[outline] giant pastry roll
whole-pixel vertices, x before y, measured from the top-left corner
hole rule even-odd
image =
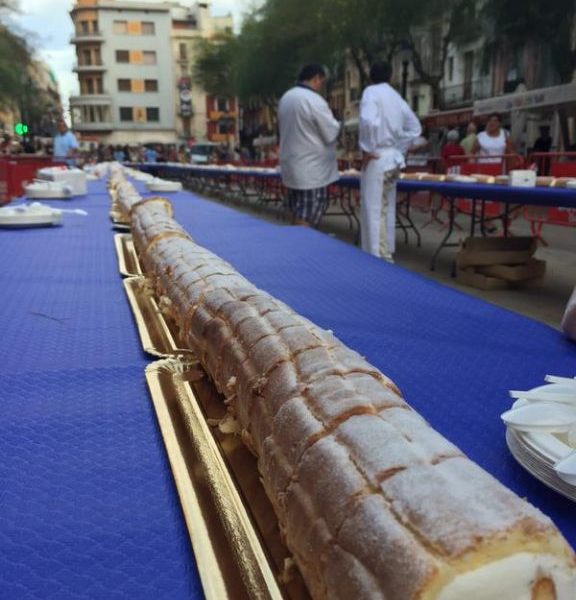
[[[224,397],[246,444],[256,454],[264,488],[277,514],[282,535],[315,599],[445,600],[574,600],[576,596],[576,560],[573,552],[549,518],[496,481],[438,433],[408,405],[392,381],[338,339],[250,283],[223,260],[191,241],[153,201],[132,207],[132,232],[143,264],[159,295],[165,298],[184,344],[193,350]]]

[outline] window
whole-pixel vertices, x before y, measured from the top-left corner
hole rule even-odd
[[[83,50],[82,53],[82,60],[81,64],[84,66],[91,66],[92,64],[92,54],[90,50]]]
[[[179,56],[180,60],[187,60],[187,45],[184,43],[180,43],[179,46]]]
[[[145,91],[148,92],[157,92],[158,90],[158,81],[153,79],[149,79],[145,80]]]
[[[146,110],[146,120],[149,122],[158,122],[159,120],[159,108],[155,107],[147,107]]]
[[[412,106],[413,110],[417,115],[419,112],[419,102],[420,98],[418,94],[414,94],[412,98]]]
[[[92,32],[95,33],[99,33],[98,23],[99,22],[94,20],[92,21],[91,22],[92,28]]]
[[[81,21],[80,24],[80,32],[83,34],[87,34],[89,31],[89,22],[87,21]]]
[[[127,21],[123,21],[115,20],[113,23],[113,33],[118,34],[126,34],[128,30],[128,26]]]
[[[142,35],[154,35],[155,33],[155,26],[154,22],[142,22],[141,25],[141,31]]]
[[[156,58],[156,52],[154,51],[144,51],[143,54],[143,64],[148,65],[155,65],[157,61]]]
[[[120,110],[120,120],[125,122],[129,122],[133,121],[133,111],[132,107],[120,107],[119,112]]]
[[[233,121],[227,120],[229,119],[225,119],[218,122],[217,129],[219,134],[224,134],[232,133],[233,131]]]
[[[127,50],[116,50],[116,62],[119,63],[128,63],[129,61],[129,51]]]
[[[219,97],[218,99],[217,97],[217,110],[220,112],[227,112],[228,110],[228,99]]]
[[[146,109],[143,107],[134,107],[133,110],[134,117],[134,121],[138,123],[145,123],[146,121]]]
[[[117,81],[118,87],[118,91],[125,92],[130,92],[131,90],[131,80],[129,79],[118,79]]]
[[[449,57],[448,62],[448,81],[453,81],[454,71],[454,57]]]
[[[103,81],[101,77],[95,79],[95,81],[96,93],[101,94],[105,93],[104,92],[103,87]]]
[[[93,94],[94,92],[94,83],[92,78],[88,78],[85,83],[86,85],[86,93],[89,94]]]

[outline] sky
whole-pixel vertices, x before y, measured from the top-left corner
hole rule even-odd
[[[68,13],[75,1],[71,0],[20,0],[20,6],[21,14],[13,18],[17,25],[31,34],[33,46],[37,49],[37,55],[47,63],[53,71],[58,81],[61,94],[65,107],[68,103],[68,96],[78,93],[78,83],[76,74],[71,71],[76,59],[74,48],[70,43],[73,32],[72,22]],[[252,6],[252,0],[211,0],[212,10],[214,15],[234,14],[236,28],[241,22],[242,14]],[[187,5],[193,4],[192,0],[180,0],[182,4]]]

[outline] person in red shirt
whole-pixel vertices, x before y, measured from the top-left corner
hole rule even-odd
[[[459,132],[455,129],[449,131],[447,135],[447,141],[441,151],[441,156],[445,170],[448,171],[449,169],[462,163],[462,159],[458,157],[463,157],[466,155],[465,151],[459,142],[460,138]]]

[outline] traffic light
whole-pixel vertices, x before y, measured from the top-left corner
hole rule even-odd
[[[14,128],[15,133],[20,136],[24,136],[23,135],[28,133],[28,126],[25,124],[21,123],[17,123]]]

